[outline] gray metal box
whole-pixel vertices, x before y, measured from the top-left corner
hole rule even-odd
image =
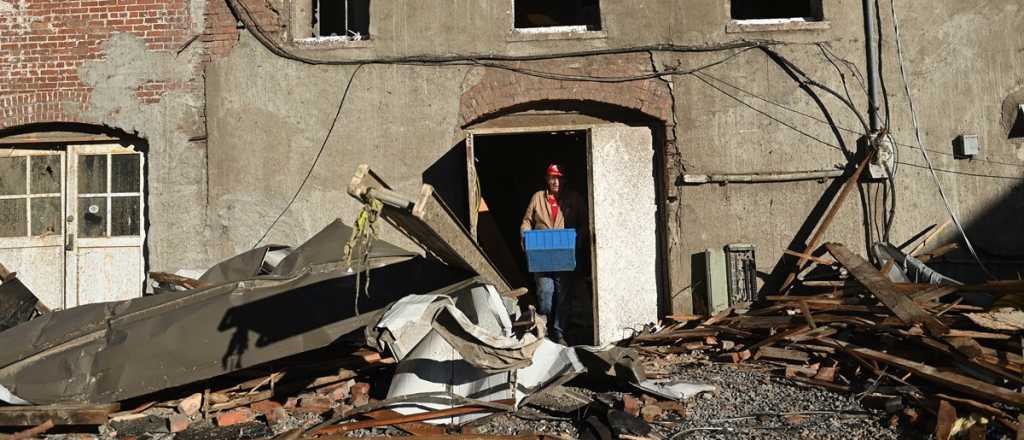
[[[755,245],[743,243],[735,243],[725,246],[725,255],[727,270],[729,301],[730,306],[743,302],[755,302],[757,298],[756,277],[756,266]]]
[[[969,134],[962,134],[955,139],[954,144],[954,155],[958,158],[971,158],[975,156],[979,153],[980,147],[979,139],[977,135]]]
[[[729,289],[727,269],[725,254],[722,248],[710,248],[705,250],[704,255],[706,295],[706,300],[708,309],[708,313],[712,315],[726,309],[730,306],[729,297]]]

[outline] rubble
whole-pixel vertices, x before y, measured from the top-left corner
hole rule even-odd
[[[519,303],[520,291],[507,284],[427,185],[415,202],[389,189],[368,167],[361,167],[349,191],[369,206],[353,228],[336,220],[300,247],[266,246],[245,252],[211,268],[199,278],[159,273],[160,293],[142,299],[84,306],[53,312],[39,310],[12,275],[3,270],[5,292],[19,292],[18,324],[0,334],[0,401],[0,424],[21,439],[75,426],[99,437],[277,439],[411,436],[415,438],[585,438],[719,438],[729,436],[843,438],[898,438],[909,428],[947,439],[961,431],[1019,437],[1024,397],[1024,358],[1021,354],[1021,311],[1014,309],[988,309],[967,303],[968,295],[1007,296],[1024,291],[1024,281],[964,284],[929,268],[920,253],[887,244],[873,245],[878,267],[838,242],[825,244],[811,252],[787,252],[816,267],[813,279],[799,266],[779,294],[762,296],[756,303],[735,303],[712,316],[672,315],[667,323],[651,323],[616,345],[565,347],[546,338],[544,319]],[[424,246],[424,257],[374,238],[377,213]]]

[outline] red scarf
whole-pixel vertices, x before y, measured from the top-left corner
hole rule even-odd
[[[556,196],[548,194],[546,198],[548,204],[550,208],[551,216],[553,223],[557,218],[559,209],[559,205]]]

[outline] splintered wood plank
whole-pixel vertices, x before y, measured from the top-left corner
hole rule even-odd
[[[922,308],[905,294],[898,291],[892,282],[860,256],[850,251],[843,244],[833,243],[826,243],[827,249],[850,273],[903,322],[911,325],[921,323],[932,335],[941,336],[949,332],[949,328]]]
[[[811,357],[805,352],[765,346],[760,348],[755,356],[755,359],[765,358],[801,362],[806,363]]]
[[[847,351],[863,358],[899,367],[912,373],[919,378],[933,382],[964,394],[980,398],[984,401],[996,401],[1017,407],[1024,407],[1024,394],[1008,389],[990,384],[976,379],[952,372],[940,370],[925,364],[913,361],[867,348],[858,347],[840,341],[832,340],[832,342],[842,346]]]
[[[115,404],[94,405],[78,404],[63,404],[40,406],[14,406],[0,407],[0,426],[38,426],[50,420],[56,425],[102,425],[107,423],[108,415],[119,410],[121,405]]]

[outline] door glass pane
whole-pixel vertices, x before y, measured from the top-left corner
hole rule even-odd
[[[26,214],[26,199],[2,199],[0,202],[0,237],[15,237],[26,236],[27,229]]]
[[[112,176],[111,182],[112,186],[112,192],[140,192],[140,172],[139,168],[140,164],[139,155],[135,154],[119,154],[111,156]]]
[[[31,194],[52,194],[61,192],[61,169],[60,156],[54,155],[46,156],[34,156],[30,158],[30,164]]]
[[[25,157],[0,157],[0,195],[12,195],[25,194],[27,190],[26,182]]]
[[[78,213],[79,235],[84,238],[91,237],[104,237],[106,233],[107,199],[104,197],[83,197],[78,199]]]
[[[107,171],[107,155],[83,155],[78,157],[78,192],[81,193],[91,194],[106,193]]]
[[[140,205],[138,196],[128,196],[126,197],[113,197],[111,203],[111,220],[112,236],[132,236],[139,235],[140,228],[139,221],[140,217],[139,212]]]
[[[61,221],[62,217],[60,197],[42,197],[31,199],[31,227],[33,236],[47,236],[61,233]]]

